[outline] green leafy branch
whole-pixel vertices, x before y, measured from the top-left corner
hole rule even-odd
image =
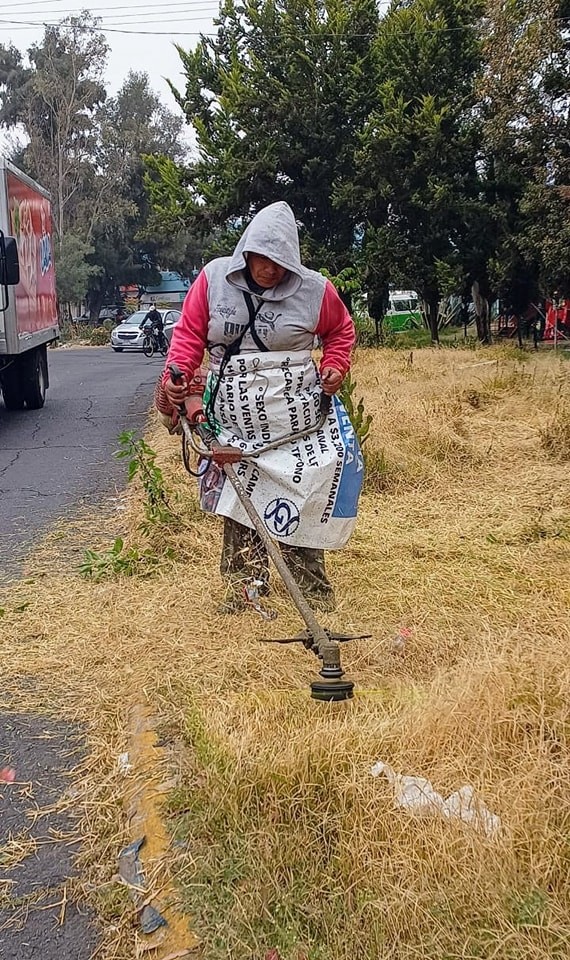
[[[345,407],[360,445],[362,447],[368,437],[373,418],[371,414],[366,414],[364,408],[364,401],[362,397],[356,402],[355,398],[356,384],[349,372],[344,381],[339,395]]]
[[[120,448],[115,454],[116,459],[128,459],[128,476],[129,482],[133,480],[135,476],[139,476],[146,496],[145,511],[147,522],[151,523],[171,521],[175,514],[168,500],[163,473],[156,463],[156,452],[142,438],[136,439],[133,431],[125,431],[119,437]]]
[[[140,550],[135,545],[125,549],[123,538],[117,537],[110,549],[98,551],[90,549],[85,550],[83,561],[79,568],[80,574],[84,577],[98,582],[104,579],[116,576],[131,576],[151,573],[161,558],[154,554],[152,550]],[[173,552],[167,551],[166,555],[170,556]]]

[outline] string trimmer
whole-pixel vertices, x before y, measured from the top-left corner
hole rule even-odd
[[[287,644],[300,643],[308,650],[313,652],[323,663],[319,672],[321,679],[312,681],[311,685],[311,698],[324,701],[342,701],[353,697],[354,683],[345,678],[341,665],[340,643],[355,639],[367,639],[370,635],[353,636],[328,630],[319,623],[280,552],[276,543],[269,534],[261,518],[255,509],[243,485],[234,468],[234,464],[285,443],[320,429],[325,423],[330,411],[331,398],[323,393],[321,397],[320,418],[313,430],[304,430],[299,434],[292,434],[271,443],[248,454],[232,445],[220,445],[215,434],[208,423],[202,407],[204,384],[202,377],[197,375],[190,385],[188,398],[179,409],[180,422],[185,440],[200,457],[218,465],[227,477],[248,517],[267,550],[293,602],[305,623],[306,629],[295,636],[281,639],[267,639],[262,642]],[[184,376],[176,364],[171,363],[168,368],[173,383],[180,383]],[[184,461],[188,468],[188,458],[185,452]]]

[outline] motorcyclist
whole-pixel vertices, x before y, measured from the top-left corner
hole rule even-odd
[[[146,332],[150,332],[155,336],[158,343],[162,345],[164,338],[164,323],[160,312],[154,303],[153,304],[138,327]]]

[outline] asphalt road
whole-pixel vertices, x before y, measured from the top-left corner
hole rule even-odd
[[[83,751],[81,731],[53,718],[23,714],[0,713],[0,769],[6,764],[12,764],[16,775],[15,783],[0,783],[0,954],[0,960],[90,960],[101,940],[97,919],[87,905],[73,894],[70,879],[78,875],[75,861],[80,839],[73,813],[56,806],[70,788],[70,776]],[[14,838],[28,847],[27,856],[13,858]]]
[[[145,422],[155,383],[165,362],[163,358],[148,360],[140,353],[115,354],[108,348],[48,350],[50,384],[45,407],[39,411],[8,413],[0,400],[0,585],[18,574],[21,560],[30,552],[36,539],[59,517],[72,517],[79,508],[104,501],[126,485],[126,464],[113,458],[118,436],[124,429],[141,430]],[[55,812],[53,806],[69,787],[69,776],[83,748],[80,731],[53,718],[13,713],[0,714],[0,770],[7,765],[16,771],[17,783],[0,783],[0,960],[88,960],[97,949],[100,933],[97,920],[85,905],[67,897],[68,878],[76,873],[75,859],[79,838],[73,838],[74,815]],[[33,851],[13,869],[9,869],[9,838],[25,835]],[[39,818],[29,813],[45,810]]]
[[[110,347],[48,350],[50,386],[44,408],[38,411],[7,412],[0,399],[0,574],[13,574],[35,540],[57,518],[69,516],[77,507],[100,502],[101,498],[111,496],[124,486],[126,466],[111,455],[117,448],[117,436],[126,429],[140,430],[144,424],[155,384],[164,363],[163,357],[148,360],[140,353],[114,354]]]

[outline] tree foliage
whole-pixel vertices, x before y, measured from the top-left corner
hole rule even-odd
[[[28,49],[27,63],[14,47],[0,48],[0,122],[10,131],[23,130],[25,139],[14,159],[32,176],[49,189],[52,198],[58,286],[61,305],[87,299],[94,318],[105,300],[118,298],[118,287],[123,284],[158,283],[158,268],[166,249],[158,240],[144,234],[150,211],[145,187],[143,155],[163,155],[177,161],[183,160],[182,117],[165,108],[150,87],[146,73],[130,73],[116,96],[108,96],[103,79],[108,47],[90,14],[46,27],[43,40]]]
[[[93,248],[83,237],[68,231],[57,244],[56,252],[57,266],[56,278],[58,298],[61,304],[69,305],[80,303],[85,299],[90,283],[98,268],[87,261],[93,253]]]
[[[72,17],[55,26],[46,26],[43,41],[32,45],[28,51],[29,66],[25,65],[22,56],[12,47],[0,52],[0,124],[10,127],[20,123],[28,140],[24,155],[26,170],[49,190],[52,198],[55,239],[61,241],[67,228],[77,217],[83,200],[97,141],[94,115],[106,96],[102,73],[108,50],[107,42],[95,28],[95,23],[88,14],[80,18]]]
[[[50,188],[56,210],[57,252],[62,265],[61,290],[77,291],[86,283],[93,312],[124,283],[147,283],[159,262],[180,268],[199,267],[203,256],[229,252],[243,226],[259,208],[279,198],[289,201],[298,220],[305,263],[338,278],[350,277],[341,294],[349,301],[354,290],[365,290],[370,313],[378,320],[385,309],[389,284],[419,290],[434,342],[438,336],[438,303],[451,292],[474,300],[479,339],[489,340],[489,303],[498,296],[517,312],[540,296],[570,294],[570,5],[566,0],[394,0],[380,19],[375,0],[222,0],[215,37],[203,37],[191,52],[178,47],[186,79],[184,91],[173,91],[194,133],[197,148],[191,163],[185,162],[180,118],[163,108],[144,74],[130,74],[117,96],[107,97],[102,78],[107,49],[92,17],[70,18],[46,29],[43,41],[31,47],[25,60],[14,47],[0,47],[0,124],[27,133],[18,155],[25,168]]]
[[[198,158],[191,170],[178,176],[171,166],[155,172],[154,200],[172,215],[173,194],[182,215],[191,217],[199,230],[249,217],[267,203],[283,198],[291,204],[302,227],[302,241],[307,262],[338,272],[352,262],[355,224],[353,209],[335,201],[334,182],[350,175],[354,162],[358,133],[370,109],[374,87],[374,67],[371,47],[379,19],[375,0],[271,0],[241,4],[227,0],[220,9],[218,37],[202,39],[193,52],[179,49],[187,79],[185,92],[177,96],[197,134]]]
[[[495,289],[516,310],[522,310],[531,299],[560,290],[570,293],[570,277],[568,247],[570,210],[566,187],[570,184],[569,113],[570,69],[567,2],[559,0],[519,0],[515,3],[488,0],[484,28],[484,66],[480,80],[480,107],[485,132],[483,160],[492,205],[495,246],[489,261],[490,275]]]
[[[567,289],[569,283],[568,144],[569,37],[567,0],[395,0],[379,21],[376,5],[363,0],[253,0],[244,4],[228,0],[221,6],[216,38],[203,38],[192,52],[179,49],[187,81],[178,98],[197,137],[197,157],[190,167],[159,159],[148,166],[147,184],[155,214],[179,230],[189,227],[199,236],[218,228],[228,240],[259,207],[278,198],[288,200],[299,220],[305,261],[340,277],[346,269],[356,269],[375,317],[385,309],[389,283],[419,290],[433,339],[437,340],[438,302],[450,293],[474,299],[480,339],[489,340],[489,302],[499,295],[518,308],[534,296]]]
[[[382,263],[393,283],[415,287],[423,298],[433,340],[438,339],[437,320],[439,299],[464,286],[465,265],[462,256],[473,206],[477,199],[476,170],[476,141],[473,126],[474,79],[480,62],[476,26],[481,11],[478,0],[417,0],[412,4],[394,4],[380,25],[375,46],[377,87],[375,107],[369,117],[360,140],[355,201],[359,203],[366,228],[366,256]]]
[[[106,299],[118,299],[120,284],[135,284],[141,287],[159,282],[158,266],[164,252],[164,246],[147,232],[150,209],[144,185],[144,155],[158,155],[180,160],[185,155],[181,139],[182,118],[163,107],[158,96],[152,91],[146,74],[131,72],[116,96],[107,99],[99,112],[98,170],[103,172],[94,178],[93,191],[95,203],[89,219],[89,236],[94,249],[89,259],[98,269],[91,276],[88,298],[92,314],[96,316]]]

